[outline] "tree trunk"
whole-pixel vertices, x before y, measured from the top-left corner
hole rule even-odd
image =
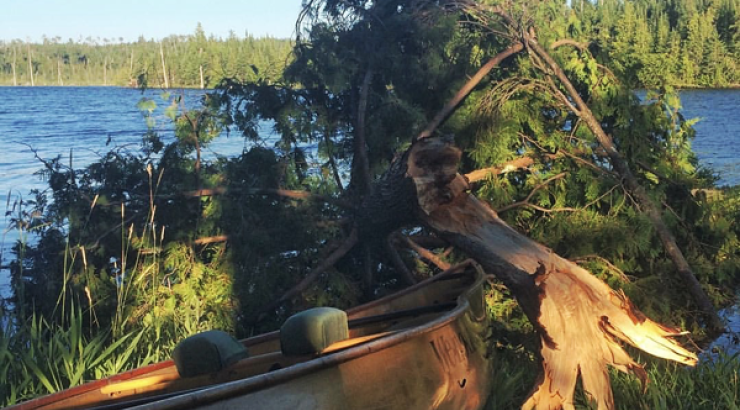
[[[57,68],[58,84],[61,86],[65,85],[63,84],[61,68],[61,60],[58,59],[57,62]]]
[[[31,51],[30,46],[30,42],[27,46],[28,59],[29,65],[29,72],[31,84],[31,86],[35,86],[34,81],[33,69]]]
[[[200,84],[200,89],[204,89],[205,88],[204,77],[203,67],[202,60],[202,54],[203,50],[201,47],[199,50],[199,60],[201,60],[201,63],[199,64]]]
[[[17,54],[17,50],[14,46],[13,53],[13,61],[12,65],[13,79],[13,85],[16,86],[18,85],[17,82],[16,66]]]
[[[551,250],[518,233],[499,218],[495,211],[468,193],[468,182],[455,171],[462,153],[448,141],[438,138],[426,138],[416,143],[397,161],[374,187],[361,212],[365,223],[372,223],[376,236],[381,228],[390,229],[409,220],[408,214],[391,211],[410,199],[416,208],[411,214],[480,263],[488,273],[495,275],[511,290],[540,335],[543,372],[523,409],[573,409],[574,391],[579,374],[584,389],[602,410],[615,408],[606,367],[610,365],[622,371],[636,374],[645,383],[647,376],[642,367],[628,356],[617,341],[621,340],[656,356],[691,365],[696,363],[697,357],[670,338],[682,333],[651,321],[635,308],[623,293],[614,291],[581,267],[557,255]],[[360,225],[360,232],[366,232],[371,228]]]
[[[163,72],[164,84],[165,89],[169,89],[170,88],[167,70],[166,68],[163,47],[163,42],[160,42],[160,53]]]

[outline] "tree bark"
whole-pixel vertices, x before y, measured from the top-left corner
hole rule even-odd
[[[653,322],[636,309],[623,293],[614,291],[578,265],[557,255],[551,250],[520,234],[503,222],[491,208],[468,193],[468,182],[456,170],[461,153],[450,141],[439,138],[426,138],[416,142],[374,186],[372,192],[387,194],[365,200],[366,210],[378,218],[374,226],[383,227],[407,221],[393,212],[388,212],[388,193],[393,192],[398,202],[413,198],[415,220],[421,222],[476,260],[487,272],[496,276],[511,290],[540,335],[543,372],[523,409],[573,409],[574,388],[580,374],[584,390],[598,405],[599,410],[614,409],[614,404],[606,365],[637,375],[645,384],[647,377],[642,367],[630,358],[617,341],[621,340],[656,356],[690,365],[696,364],[697,357],[670,338],[683,333]],[[386,208],[382,214],[375,210]]]

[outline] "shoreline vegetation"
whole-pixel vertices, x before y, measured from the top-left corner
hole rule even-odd
[[[65,42],[59,37],[44,39],[42,43],[28,43],[21,40],[0,41],[0,86],[106,86],[172,88],[212,88],[224,79],[229,78],[250,82],[263,78],[278,78],[289,60],[293,44],[293,40],[268,37],[239,36],[233,32],[225,39],[206,35],[199,23],[192,35],[172,35],[160,40],[148,40],[142,37],[136,42],[126,43],[112,39],[88,38],[82,41],[69,40]]]
[[[233,32],[225,39],[206,35],[199,23],[190,35],[172,35],[160,40],[140,38],[137,42],[127,43],[113,39],[88,38],[80,41],[46,38],[40,43],[29,43],[18,39],[0,41],[0,85],[93,86],[113,85],[135,87],[178,88],[211,88],[228,78],[248,82],[263,78],[279,78],[282,68],[290,63],[293,39],[242,37]],[[580,22],[573,26],[569,35],[590,38],[584,43],[570,43],[573,47],[610,63],[609,67],[631,88],[651,88],[668,85],[678,88],[740,89],[740,0],[679,0],[667,2],[609,0],[593,5],[581,0],[568,10],[570,20]]]
[[[208,38],[199,26],[192,35],[116,44],[90,39],[81,44],[52,38],[40,45],[14,41],[0,43],[0,84],[214,89],[201,107],[186,109],[176,93],[162,93],[162,99],[142,99],[138,106],[149,125],[160,103],[176,137],[165,143],[154,130],[144,134],[138,151],[114,148],[83,169],[71,169],[71,157],[37,158],[49,189],[13,206],[6,222],[20,233],[11,264],[13,299],[0,305],[0,407],[168,358],[178,340],[204,330],[223,329],[242,337],[278,328],[290,314],[314,306],[350,307],[409,285],[470,257],[447,242],[462,236],[440,235],[441,227],[403,218],[423,214],[396,202],[367,205],[390,168],[405,176],[395,162],[430,118],[441,118],[440,134],[454,135],[457,146],[412,168],[456,162],[445,170],[470,175],[461,194],[477,196],[501,225],[562,255],[574,272],[588,272],[619,294],[623,304],[671,327],[691,331],[692,337],[676,331],[682,344],[711,337],[711,318],[688,288],[660,234],[667,235],[682,252],[710,308],[734,303],[740,280],[740,187],[718,188],[710,170],[701,168],[691,147],[693,124],[681,116],[676,86],[733,88],[740,84],[740,0],[651,0],[586,2],[524,1],[499,15],[466,0],[452,0],[446,9],[431,1],[353,0],[350,9],[343,0],[310,1],[300,23],[305,31],[299,39]],[[633,376],[603,371],[602,398],[614,394],[618,409],[739,409],[738,354],[722,354],[691,369],[640,355],[634,363],[625,355],[619,369],[646,370],[654,382],[644,386]],[[519,306],[512,282],[492,278],[485,298],[488,313],[494,320],[492,346],[497,356],[496,386],[486,410],[517,408],[526,400],[541,370],[541,351],[558,343],[543,343],[539,308]],[[255,144],[236,157],[205,160],[201,152],[226,128]],[[591,338],[621,350],[614,334],[598,333],[611,326],[605,315],[598,328],[583,336],[578,354],[598,371],[617,356],[591,363]],[[458,110],[439,116],[440,110],[489,59],[499,65],[469,90]],[[563,303],[550,302],[557,313],[569,308],[580,287],[544,286],[529,294],[533,304],[560,290]],[[541,264],[532,272],[510,269],[544,282],[568,277]],[[265,147],[257,131],[261,121],[274,123],[276,146]],[[580,384],[570,408],[595,409]],[[630,89],[647,88],[651,101],[641,104]],[[556,395],[568,401],[578,374]],[[309,163],[306,146],[315,147],[318,163]],[[550,336],[569,329],[552,327]],[[646,203],[656,210],[646,216]]]

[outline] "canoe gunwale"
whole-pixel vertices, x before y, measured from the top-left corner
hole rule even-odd
[[[468,299],[476,288],[482,287],[486,279],[481,274],[475,273],[476,279],[457,298],[457,306],[440,317],[431,320],[426,324],[395,332],[385,337],[355,346],[282,369],[267,373],[208,387],[194,392],[138,406],[131,408],[140,410],[153,409],[162,410],[194,407],[230,398],[277,385],[314,372],[342,364],[354,359],[396,346],[421,335],[435,331],[450,324],[469,312],[473,320],[477,322],[485,320],[485,315],[476,317]],[[428,286],[433,280],[422,282],[410,288],[411,291],[416,290],[418,285]],[[433,277],[436,281],[442,277]],[[366,309],[366,304],[361,307]]]
[[[471,308],[470,299],[475,291],[481,288],[486,280],[483,272],[479,270],[464,269],[459,265],[448,270],[393,294],[347,310],[350,321],[360,319],[357,326],[363,326],[362,319],[372,319],[374,315],[362,314],[375,308],[419,291],[437,282],[467,277],[472,278],[449,305],[455,304],[446,311],[441,309],[440,315],[420,325],[394,331],[379,338],[327,353],[325,356],[321,356],[274,371],[219,384],[146,397],[133,397],[129,400],[110,402],[100,402],[97,406],[89,408],[101,409],[118,408],[159,409],[181,408],[210,403],[245,394],[284,383],[311,373],[335,366],[403,343],[424,334],[443,328],[466,314],[475,322],[480,322],[486,319],[485,311],[476,315],[477,309]],[[8,410],[27,410],[43,408],[73,397],[78,397],[111,385],[136,379],[175,365],[171,359],[125,372],[11,406]],[[279,335],[279,330],[242,340],[247,347],[277,339]],[[448,303],[441,303],[439,309]]]

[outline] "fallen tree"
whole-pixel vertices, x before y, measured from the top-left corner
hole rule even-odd
[[[364,270],[361,280],[366,293],[373,284],[373,259],[369,244],[379,243],[394,257],[394,239],[402,227],[422,226],[473,259],[508,287],[539,334],[542,374],[523,408],[550,409],[573,409],[574,392],[579,376],[587,393],[602,410],[615,408],[607,370],[608,365],[636,375],[645,383],[647,378],[644,369],[623,350],[620,340],[656,356],[688,365],[696,364],[697,357],[672,339],[684,333],[652,321],[634,307],[623,292],[613,290],[586,270],[522,234],[505,223],[491,207],[471,194],[468,180],[457,172],[462,155],[450,138],[436,137],[435,132],[492,71],[509,58],[527,52],[523,59],[530,59],[531,78],[500,81],[515,86],[503,91],[503,102],[524,91],[547,94],[560,106],[542,108],[536,115],[551,115],[557,109],[589,126],[596,138],[592,143],[575,142],[571,146],[582,151],[577,155],[565,150],[549,153],[533,141],[516,150],[520,154],[532,145],[542,151],[510,163],[513,170],[524,169],[543,159],[551,161],[566,157],[615,179],[615,185],[638,197],[636,202],[651,214],[651,220],[660,232],[660,214],[642,189],[612,140],[554,60],[538,46],[534,28],[516,22],[528,20],[526,13],[515,18],[499,9],[479,8],[477,2],[459,1],[444,2],[443,13],[463,13],[465,19],[502,38],[497,53],[476,72],[417,135],[410,148],[392,162],[384,173],[369,184],[371,167],[377,169],[379,155],[369,147],[383,125],[379,120],[369,121],[378,110],[401,99],[390,72],[372,57],[380,49],[393,51],[398,41],[401,58],[411,46],[400,39],[388,40],[389,26],[374,24],[402,17],[424,19],[441,11],[437,2],[308,2],[305,14],[325,12],[330,20],[349,14],[358,18],[338,29],[353,41],[358,50],[337,48],[339,35],[332,37],[319,30],[316,41],[326,41],[334,59],[313,52],[321,48],[315,44],[299,46],[298,66],[307,71],[302,84],[316,80],[314,97],[305,88],[283,97],[284,106],[295,111],[295,101],[311,101],[298,107],[319,117],[332,117],[340,95],[347,95],[342,113],[353,112],[345,121],[352,125],[352,176],[348,187],[343,187],[340,178],[334,177],[342,197],[349,197],[357,204],[352,216],[352,227],[344,230],[343,240],[334,242],[331,253],[271,303],[266,304],[262,313],[269,312],[296,298],[319,280],[320,276],[356,248],[362,248],[352,256]],[[323,63],[330,72],[332,60],[351,62],[349,88],[327,92],[321,80]],[[505,170],[494,165],[469,175],[476,181]],[[414,280],[398,257],[391,258],[404,282]],[[694,295],[707,316],[713,318],[712,307],[702,302],[700,286]],[[415,248],[417,255],[442,268],[444,262]],[[675,241],[664,235],[664,246],[677,248]],[[281,121],[283,114],[270,110],[271,118]],[[334,176],[338,174],[336,162],[329,153]],[[373,37],[375,27],[381,27],[379,37]],[[550,128],[553,133],[561,132],[561,125]],[[521,204],[527,204],[531,194]]]
[[[682,334],[679,330],[665,327],[650,320],[635,308],[623,293],[614,291],[587,271],[517,232],[502,221],[491,208],[468,193],[468,182],[455,171],[461,152],[448,142],[438,139],[428,139],[415,144],[405,157],[406,174],[397,177],[413,179],[418,207],[416,214],[425,224],[481,264],[487,272],[496,276],[511,290],[540,335],[541,343],[542,373],[534,391],[523,407],[541,409],[573,409],[573,396],[578,376],[583,382],[583,388],[598,404],[598,409],[613,409],[614,404],[606,365],[637,375],[644,384],[648,379],[642,367],[628,356],[617,340],[623,341],[653,355],[689,365],[696,365],[697,357],[670,338]]]

